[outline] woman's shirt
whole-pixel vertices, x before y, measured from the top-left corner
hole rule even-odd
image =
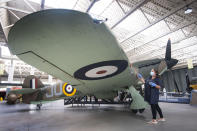
[[[157,104],[159,100],[159,89],[155,87],[151,87],[149,84],[149,82],[151,82],[155,83],[155,84],[160,86],[161,87],[162,87],[162,83],[159,77],[157,77],[154,79],[151,78],[153,77],[148,77],[150,78],[146,79],[145,84],[145,94],[144,98],[145,100],[146,101],[150,104]]]

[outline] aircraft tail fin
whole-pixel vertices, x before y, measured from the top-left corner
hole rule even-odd
[[[30,75],[26,77],[23,83],[22,88],[27,88],[36,89],[44,87],[43,83],[39,80],[41,79],[39,79],[33,75]]]
[[[29,104],[31,101],[36,100],[38,99],[38,95],[40,91],[40,89],[38,89],[44,87],[43,83],[36,77],[32,75],[28,76],[27,76],[24,81],[22,87],[22,89],[12,90],[6,92],[8,92],[7,97],[7,103],[10,104],[15,104],[18,99],[22,97],[22,99],[23,103],[25,103]]]

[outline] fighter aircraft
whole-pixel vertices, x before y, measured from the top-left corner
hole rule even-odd
[[[63,84],[59,84],[61,96],[55,96],[50,99],[45,97],[50,94],[46,93],[47,88],[37,82],[36,86],[27,86],[21,90],[10,92],[10,96],[14,94],[23,94],[23,101],[27,103],[31,103],[35,101],[61,99],[65,97],[71,97],[76,95],[77,93],[81,95],[93,95],[98,98],[103,99],[112,99],[117,96],[117,91],[124,90],[131,94],[133,101],[130,109],[137,110],[146,108],[147,103],[146,103],[141,95],[135,89],[139,80],[136,73],[140,72],[144,76],[148,75],[150,71],[150,68],[154,67],[158,68],[160,73],[161,73],[177,64],[177,60],[171,58],[171,44],[169,39],[165,59],[157,59],[133,63],[131,67],[130,66],[127,56],[120,47],[115,37],[104,23],[100,22],[96,22],[87,13],[83,13],[78,11],[62,9],[49,9],[30,14],[24,17],[17,22],[15,24],[10,30],[8,38],[8,46],[13,55],[17,55],[20,59],[42,71],[43,71],[67,83]],[[26,80],[29,81],[39,81],[33,77]]]

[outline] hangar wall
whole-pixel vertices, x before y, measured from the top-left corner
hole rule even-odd
[[[197,67],[196,65],[193,69],[189,70],[187,69],[189,68],[186,68],[178,69],[170,71],[166,71],[162,76],[163,77],[161,77],[163,81],[164,87],[165,88],[167,92],[171,92],[175,91],[177,92],[178,90],[182,92],[185,92],[187,87],[186,76],[187,73],[190,79],[192,77],[197,77]]]

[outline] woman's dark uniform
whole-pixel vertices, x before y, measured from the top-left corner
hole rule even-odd
[[[147,101],[151,106],[152,113],[153,117],[153,119],[156,119],[157,111],[159,114],[161,119],[162,117],[163,119],[163,115],[161,110],[158,104],[159,100],[159,89],[155,87],[150,86],[149,82],[152,82],[161,87],[162,87],[162,83],[159,77],[157,77],[154,79],[151,78],[153,77],[148,77],[150,78],[146,79],[145,84],[145,98],[144,96],[145,101]]]

